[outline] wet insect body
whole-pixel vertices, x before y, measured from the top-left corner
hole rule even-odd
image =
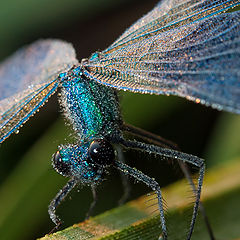
[[[116,90],[127,90],[135,92],[155,94],[177,95],[218,109],[240,114],[240,60],[240,12],[222,13],[240,4],[238,0],[219,0],[215,1],[197,0],[165,0],[157,5],[153,10],[138,21],[108,48],[101,52],[96,52],[88,59],[84,59],[81,63],[77,61],[73,47],[68,43],[58,40],[40,40],[20,50],[0,65],[0,143],[7,139],[10,135],[18,130],[48,99],[59,87],[61,93],[60,102],[65,116],[72,125],[77,135],[76,144],[61,145],[53,157],[53,166],[61,175],[71,178],[65,187],[58,193],[49,206],[49,213],[53,222],[58,226],[62,223],[56,214],[56,208],[71,190],[79,182],[94,186],[95,183],[101,181],[103,173],[112,166],[146,184],[156,192],[158,200],[163,239],[167,240],[167,232],[160,187],[156,181],[143,173],[120,162],[115,154],[114,145],[120,145],[124,147],[156,154],[162,159],[166,157],[185,163],[191,164],[199,168],[199,176],[191,224],[187,239],[191,238],[199,204],[205,166],[203,160],[194,156],[164,147],[126,139],[123,134],[127,132],[141,137],[143,132],[122,122]]]

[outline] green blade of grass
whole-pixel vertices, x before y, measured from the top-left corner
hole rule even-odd
[[[149,210],[144,204],[148,197],[144,196],[137,200],[132,201],[121,207],[109,211],[82,223],[74,225],[64,230],[42,238],[40,240],[48,240],[52,239],[56,240],[95,239],[135,239],[139,239],[140,236],[142,240],[149,239],[157,239],[160,232],[159,220],[158,216],[152,217]],[[235,159],[234,164],[214,168],[206,174],[203,189],[202,199],[217,239],[233,240],[240,238],[240,213],[239,209],[240,189],[240,176],[239,172],[240,166],[240,159]],[[169,215],[167,220],[171,222],[171,226],[174,230],[171,237],[172,240],[182,239],[186,231],[181,224],[184,220],[186,211],[189,209],[189,202],[182,199],[182,194],[186,189],[186,184],[184,180],[167,187],[163,191],[164,195],[169,207]],[[192,239],[197,240],[208,239],[205,225],[200,215],[197,221]]]
[[[32,147],[19,163],[1,186],[0,189],[0,203],[1,201],[0,210],[0,233],[1,239],[23,239],[28,236],[32,228],[41,223],[43,217],[47,215],[46,207],[53,196],[54,190],[59,187],[65,179],[58,177],[52,169],[51,164],[51,156],[56,150],[57,146],[54,139],[63,140],[66,135],[66,131],[61,130],[64,126],[63,121],[59,121],[36,143]],[[23,231],[26,227],[26,222],[28,225],[29,231]]]
[[[226,113],[222,113],[220,118],[217,123],[214,131],[208,145],[205,156],[206,156],[206,162],[209,167],[225,163],[225,162],[236,158],[240,156],[240,116],[232,114]]]

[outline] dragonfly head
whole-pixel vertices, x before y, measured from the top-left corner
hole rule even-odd
[[[85,183],[89,183],[96,182],[100,180],[104,171],[106,167],[110,165],[114,162],[115,156],[114,150],[112,146],[109,142],[104,139],[98,139],[79,145],[70,145],[60,146],[58,151],[53,155],[52,163],[55,170],[62,175],[66,177],[73,177],[79,179],[80,182]]]

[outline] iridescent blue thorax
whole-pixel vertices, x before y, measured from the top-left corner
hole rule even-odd
[[[61,97],[60,101],[63,108],[66,117],[70,122],[73,126],[74,129],[83,141],[87,139],[101,138],[105,136],[110,135],[117,129],[118,129],[121,122],[121,118],[119,112],[119,106],[116,93],[112,88],[109,88],[98,83],[85,77],[82,72],[81,66],[77,66],[79,67],[72,68],[69,72],[60,74],[59,78],[61,83]]]

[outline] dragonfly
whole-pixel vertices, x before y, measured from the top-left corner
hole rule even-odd
[[[60,145],[57,152],[53,155],[52,164],[55,170],[69,180],[50,203],[48,211],[51,219],[57,227],[62,223],[55,210],[72,189],[79,183],[94,186],[101,181],[106,170],[113,167],[147,185],[157,194],[162,234],[159,239],[168,239],[163,200],[160,186],[158,182],[152,178],[119,160],[114,147],[118,145],[127,149],[133,149],[157,155],[162,160],[169,158],[182,163],[187,163],[199,168],[199,177],[195,192],[196,199],[194,204],[192,217],[187,239],[191,239],[199,206],[205,168],[204,159],[162,145],[161,139],[123,122],[119,108],[118,90],[125,90],[144,94],[175,95],[217,109],[240,114],[240,11],[226,12],[240,5],[239,0],[162,0],[152,10],[127,29],[116,41],[105,50],[93,53],[89,58],[78,62],[73,46],[65,41],[54,39],[39,40],[21,49],[1,63],[0,68],[0,144],[12,134],[19,131],[20,127],[43,106],[54,93],[59,89],[60,93],[59,102],[62,107],[66,120],[70,122],[76,134],[76,143],[72,144]],[[145,137],[155,140],[156,144],[148,143],[138,140],[132,140],[125,137],[125,133],[144,138]]]

